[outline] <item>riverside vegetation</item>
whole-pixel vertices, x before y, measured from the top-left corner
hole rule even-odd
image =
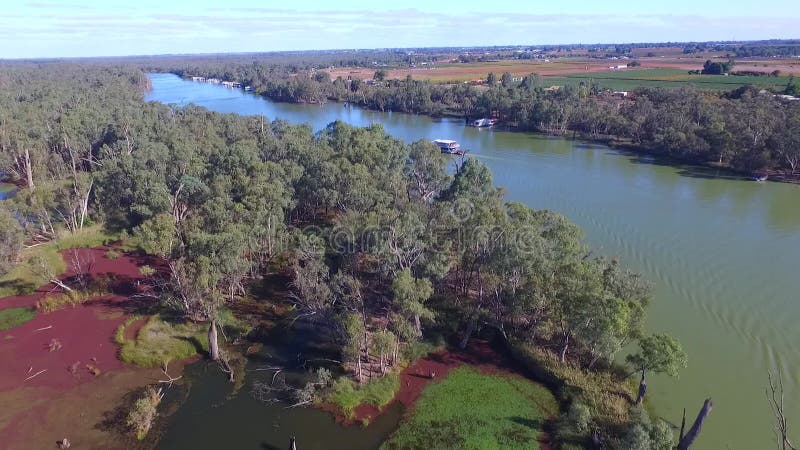
[[[362,400],[385,404],[397,388],[396,371],[439,335],[464,350],[475,336],[496,340],[557,394],[560,408],[552,439],[558,444],[587,446],[600,442],[611,448],[671,448],[676,440],[669,426],[644,411],[646,372],[674,374],[688,362],[678,342],[666,334],[648,335],[643,326],[650,297],[649,284],[615,260],[594,256],[582,241],[582,231],[560,214],[506,201],[486,165],[467,157],[452,174],[445,169],[453,161],[426,140],[406,144],[386,134],[381,127],[355,128],[337,121],[315,135],[310,128],[254,117],[219,114],[192,106],[180,108],[141,101],[148,84],[145,74],[132,66],[60,63],[5,64],[0,81],[0,164],[7,180],[21,187],[17,195],[0,203],[6,226],[0,229],[1,251],[17,264],[2,268],[2,289],[14,289],[38,279],[71,286],[56,277],[63,267],[42,268],[40,253],[96,242],[85,236],[123,237],[129,246],[163,261],[163,270],[151,269],[150,318],[132,342],[122,328],[116,335],[124,360],[152,366],[200,352],[219,365],[233,383],[244,377],[234,346],[219,342],[218,335],[239,320],[231,314],[277,274],[286,276],[288,312],[294,320],[313,324],[318,338],[334,343],[340,355],[343,381],[324,380],[300,390],[306,402],[330,397],[346,411]],[[441,394],[465,385],[478,390],[487,381],[466,370],[426,394],[419,413],[438,411]],[[139,435],[150,429],[158,402],[149,390],[130,420]],[[463,425],[470,417],[449,409],[454,428],[465,442],[505,442],[502,433],[493,438]],[[413,417],[393,443],[427,442],[422,416]],[[547,420],[555,411],[552,406],[511,405],[524,421]],[[625,347],[636,348],[624,368],[614,362]],[[520,381],[507,380],[501,399]],[[629,373],[642,374],[638,393]],[[238,336],[247,340],[247,326],[241,326]],[[687,449],[695,434],[680,442]],[[517,435],[525,443],[534,437]]]
[[[786,179],[795,179],[800,159],[800,102],[782,99],[774,94],[800,95],[800,82],[792,77],[781,77],[781,83],[745,85],[729,92],[708,92],[687,85],[672,89],[652,87],[638,87],[622,98],[591,80],[568,84],[558,89],[550,88],[552,82],[533,73],[518,80],[509,73],[488,73],[486,86],[477,87],[466,84],[439,84],[411,78],[386,80],[386,70],[376,70],[374,84],[355,79],[331,78],[322,62],[280,64],[269,58],[230,61],[201,58],[189,58],[148,65],[153,70],[174,72],[179,75],[217,77],[223,80],[236,80],[253,87],[255,92],[277,101],[304,103],[320,103],[330,100],[349,103],[373,110],[404,112],[436,116],[453,115],[468,118],[496,117],[509,127],[520,130],[559,134],[577,133],[593,139],[612,139],[636,149],[669,156],[694,163],[711,164],[746,172],[770,171],[785,172]],[[706,64],[726,71],[731,62]]]

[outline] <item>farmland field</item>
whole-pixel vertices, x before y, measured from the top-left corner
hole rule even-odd
[[[766,87],[783,87],[789,82],[788,77],[700,75],[690,74],[686,71],[677,69],[644,69],[590,73],[577,73],[558,76],[543,76],[543,82],[547,85],[574,85],[583,82],[596,82],[602,87],[617,90],[630,90],[640,87],[677,87],[681,85],[691,85],[704,90],[732,90],[744,85],[752,85]]]
[[[703,63],[713,55],[694,56],[677,56],[671,55],[637,58],[640,67],[611,71],[611,67],[628,65],[631,59],[607,59],[566,57],[549,60],[508,60],[468,63],[444,62],[431,63],[412,68],[388,68],[387,73],[389,79],[403,79],[410,75],[415,79],[426,80],[436,83],[460,83],[485,79],[488,73],[492,72],[499,76],[506,71],[515,77],[522,77],[534,73],[544,77],[546,86],[576,84],[582,81],[594,80],[604,87],[617,90],[629,90],[639,87],[675,87],[689,83],[700,89],[711,90],[731,90],[743,85],[750,84],[767,87],[772,86],[786,86],[788,77],[728,76],[690,75],[688,71],[702,69]],[[756,58],[737,60],[733,71],[747,71],[769,73],[778,70],[783,75],[800,76],[800,59],[780,59]],[[331,77],[371,79],[375,72],[375,68],[357,67],[342,67],[329,70]],[[726,58],[714,58],[721,61]]]

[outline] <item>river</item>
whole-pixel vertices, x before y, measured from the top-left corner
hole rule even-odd
[[[691,421],[707,396],[713,398],[714,408],[696,445],[700,449],[759,449],[773,446],[771,414],[764,394],[768,369],[781,374],[786,390],[790,427],[800,434],[800,404],[792,401],[800,392],[800,358],[795,344],[800,342],[800,273],[797,260],[800,255],[800,186],[775,183],[757,183],[723,173],[689,166],[676,166],[654,157],[621,152],[602,145],[540,135],[464,127],[462,120],[440,119],[397,113],[384,113],[345,107],[341,104],[301,105],[272,102],[245,92],[216,85],[186,81],[172,74],[151,74],[153,88],[146,100],[183,104],[193,103],[218,112],[246,114],[309,124],[317,131],[336,119],[358,126],[380,124],[391,134],[406,141],[441,138],[455,139],[492,169],[496,184],[507,189],[506,199],[523,202],[536,209],[550,209],[566,215],[585,230],[587,241],[598,253],[620,257],[623,263],[641,272],[654,283],[654,300],[649,312],[648,329],[655,332],[668,332],[680,339],[689,356],[689,366],[677,380],[661,376],[649,378],[648,394],[658,414],[678,425],[684,406]],[[268,422],[269,418],[252,411],[241,420]],[[196,423],[205,425],[200,416],[195,414]]]

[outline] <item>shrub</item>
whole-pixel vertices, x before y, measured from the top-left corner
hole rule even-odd
[[[117,259],[123,255],[120,251],[111,249],[113,250],[106,251],[105,257],[108,259],[113,260]]]
[[[46,244],[22,251],[20,255],[20,263],[15,265],[9,272],[4,275],[0,276],[0,297],[29,294],[49,282],[49,277],[34,263],[41,262],[45,263],[48,270],[56,277],[66,270],[66,265],[59,251],[76,248],[96,247],[116,240],[116,236],[104,233],[100,226],[94,225],[74,233],[60,232],[57,240]]]
[[[109,295],[107,281],[99,281],[93,286],[84,290],[75,290],[46,297],[36,303],[36,309],[45,313],[50,312],[68,307],[72,307]]]
[[[140,274],[146,277],[152,276],[156,273],[155,269],[148,265],[144,265],[139,268]]]
[[[351,379],[347,377],[341,377],[334,381],[330,389],[326,400],[330,403],[337,407],[348,417],[352,417],[354,411],[360,404],[369,404],[381,409],[391,402],[400,388],[400,378],[398,373],[392,372],[380,378],[372,380],[362,385],[358,385]]]
[[[7,309],[0,310],[0,331],[7,330],[21,325],[33,319],[36,315],[35,309],[29,308],[9,308]]]
[[[403,358],[408,362],[413,362],[432,353],[445,349],[445,344],[444,339],[439,335],[433,342],[425,341],[413,341],[406,346],[403,351]]]
[[[577,433],[584,434],[588,432],[591,418],[591,413],[588,407],[581,403],[576,401],[571,404],[567,414],[567,418],[570,425]]]
[[[136,401],[128,415],[127,420],[128,425],[136,434],[138,440],[144,439],[151,428],[157,415],[157,408],[160,403],[162,398],[161,391],[148,386],[145,391],[143,396]]]
[[[124,327],[119,336],[114,336],[122,342],[120,352],[120,359],[126,363],[146,367],[157,367],[174,360],[184,359],[195,355],[200,352],[208,352],[207,325],[203,324],[165,321],[159,315],[155,315],[140,329],[136,339],[128,340],[124,338]]]

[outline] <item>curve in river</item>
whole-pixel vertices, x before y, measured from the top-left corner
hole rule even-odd
[[[673,423],[679,423],[684,406],[692,419],[706,397],[714,398],[714,409],[697,444],[698,448],[754,449],[772,446],[771,415],[764,394],[768,369],[781,372],[788,400],[800,394],[800,359],[794,343],[800,342],[800,272],[796,264],[800,249],[800,185],[757,183],[708,170],[670,165],[654,157],[626,154],[604,146],[526,133],[515,133],[463,127],[463,121],[349,108],[340,104],[304,105],[277,103],[237,90],[210,84],[189,82],[170,74],[151,74],[153,88],[146,100],[183,104],[193,103],[218,112],[263,115],[296,123],[310,123],[316,131],[336,119],[360,126],[380,123],[390,134],[407,141],[441,138],[456,139],[492,169],[496,184],[507,189],[507,198],[541,209],[550,209],[563,213],[586,230],[588,242],[603,254],[620,256],[625,264],[644,273],[655,284],[654,301],[650,309],[648,329],[669,332],[680,339],[689,355],[689,366],[677,380],[653,376],[648,393],[658,413]],[[788,411],[794,424],[800,424],[800,405],[789,400]]]

